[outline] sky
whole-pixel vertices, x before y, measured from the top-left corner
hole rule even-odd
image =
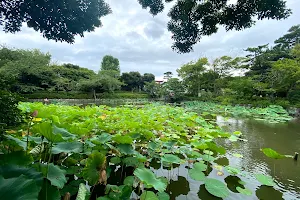
[[[39,49],[43,52],[49,52],[52,56],[52,61],[58,63],[71,63],[97,71],[99,70],[103,56],[107,55],[111,55],[119,59],[120,63],[121,72],[138,71],[141,73],[152,73],[156,76],[158,80],[162,79],[164,72],[170,71],[176,74],[176,69],[188,62],[204,57],[208,57],[210,61],[218,57],[225,55],[234,57],[243,55],[246,48],[271,43],[286,33],[291,26],[299,24],[300,14],[300,0],[287,0],[287,6],[292,9],[293,13],[288,19],[279,21],[273,20],[267,20],[259,21],[251,28],[241,31],[232,31],[226,32],[221,26],[218,33],[209,36],[203,37],[200,42],[194,46],[194,51],[187,54],[179,54],[171,50],[172,41],[171,34],[167,29],[167,23],[169,19],[167,15],[169,9],[172,5],[168,4],[163,12],[154,17],[146,10],[141,7],[137,0],[106,0],[112,9],[113,13],[101,19],[103,26],[90,33],[85,33],[84,38],[76,37],[74,45],[72,44],[50,41],[42,37],[40,33],[24,26],[21,31],[15,34],[0,32],[0,43],[10,47],[28,49]]]

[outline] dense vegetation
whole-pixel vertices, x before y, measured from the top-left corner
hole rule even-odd
[[[217,197],[224,198],[239,192],[244,195],[252,195],[252,191],[246,188],[247,178],[240,176],[240,170],[231,166],[220,166],[215,163],[216,158],[225,154],[225,149],[215,143],[216,138],[223,138],[232,142],[243,140],[240,132],[227,133],[209,123],[195,113],[187,112],[181,108],[156,104],[146,105],[142,108],[132,107],[116,107],[96,106],[83,108],[59,105],[44,105],[40,103],[21,103],[19,106],[27,123],[15,128],[7,130],[0,143],[0,195],[1,199],[58,199],[62,198],[66,199],[75,198],[79,200],[90,199],[104,200],[113,199],[117,200],[130,198],[146,200],[165,200],[170,199],[169,189],[170,177],[166,174],[162,176],[155,175],[154,169],[167,169],[172,170],[185,163],[189,166],[188,174],[190,178],[204,184],[204,190]],[[222,182],[224,172],[227,175],[237,176],[240,181],[233,189]],[[254,175],[262,185],[275,186],[272,178],[261,174]],[[264,153],[271,157],[282,158],[286,157],[270,149],[263,149]],[[207,176],[217,172],[221,174],[219,179],[215,179]],[[238,153],[236,157],[242,157]]]
[[[250,104],[264,107],[273,104],[278,104],[284,107],[294,106],[299,107],[299,101],[300,89],[299,85],[300,75],[299,61],[300,57],[300,24],[291,28],[288,33],[276,40],[274,46],[266,45],[246,49],[247,56],[234,58],[227,56],[223,56],[214,60],[210,63],[207,58],[201,58],[196,61],[192,61],[180,67],[177,71],[180,79],[174,78],[172,72],[166,72],[164,76],[165,84],[155,84],[155,75],[148,73],[142,75],[138,72],[126,72],[120,73],[120,64],[118,59],[111,56],[104,56],[98,73],[72,64],[64,64],[60,65],[51,63],[51,56],[36,50],[12,49],[4,47],[0,48],[0,75],[1,79],[0,86],[10,91],[36,98],[41,94],[40,98],[44,98],[46,93],[53,97],[83,98],[96,96],[103,97],[103,93],[111,93],[115,91],[144,92],[148,93],[150,97],[157,98],[164,97],[170,101],[189,100],[216,101],[225,104]]]
[[[88,69],[72,64],[60,64],[51,63],[51,55],[47,53],[43,53],[38,50],[33,50],[13,49],[5,47],[0,48],[0,87],[9,91],[21,94],[25,94],[48,93],[50,97],[52,92],[57,94],[55,95],[59,97],[58,93],[65,94],[70,97],[76,98],[76,93],[85,93],[91,95],[85,95],[86,97],[91,98],[93,93],[110,93],[123,87],[130,91],[135,90],[142,90],[146,82],[152,82],[155,78],[153,74],[147,73],[142,75],[138,72],[132,72],[120,74],[120,69],[119,60],[111,56],[104,56],[98,73]],[[128,74],[131,76],[127,79],[125,78]],[[131,77],[135,73],[135,79]],[[71,92],[71,96],[67,94]]]
[[[226,104],[251,104],[255,106],[267,106],[271,104],[278,104],[287,107],[291,105],[300,107],[300,61],[300,25],[292,27],[289,32],[274,42],[276,46],[264,45],[246,49],[247,56],[233,58],[228,56],[224,56],[216,59],[211,63],[205,58],[201,58],[195,62],[190,62],[180,67],[177,71],[182,81],[181,83],[190,97],[197,97],[201,100],[208,101],[217,101]]]

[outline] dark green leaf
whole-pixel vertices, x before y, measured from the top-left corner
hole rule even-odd
[[[33,162],[33,160],[32,155],[26,154],[25,151],[17,151],[7,154],[0,154],[0,161],[1,159],[0,165],[10,164],[11,165],[16,165],[25,166]]]
[[[37,186],[35,180],[27,178],[26,176],[22,175],[18,177],[5,179],[0,174],[0,199],[3,200],[34,200],[38,199],[38,195],[41,188]]]
[[[61,189],[67,181],[65,176],[66,172],[66,171],[61,169],[57,166],[52,163],[50,163],[49,165],[48,163],[48,168],[47,179],[50,181],[52,185],[57,187]]]
[[[95,185],[101,178],[101,171],[105,169],[106,159],[106,158],[104,155],[99,152],[93,152],[88,158],[86,162],[86,164],[83,170],[83,177],[88,181],[90,185]]]
[[[61,143],[57,143],[54,147],[53,145],[52,152],[52,154],[58,154],[63,152],[66,153],[80,153],[82,150],[83,144],[80,142],[59,142]]]
[[[42,200],[59,200],[60,198],[60,194],[57,188],[57,187],[51,185],[51,184],[48,180],[44,180],[43,182],[43,186],[39,194],[39,198],[37,199]]]
[[[119,144],[118,146],[117,144],[117,149],[118,149],[120,153],[127,155],[130,155],[135,153],[133,148],[132,145],[128,144]]]
[[[26,150],[26,142],[23,141],[17,138],[12,136],[13,135],[3,135],[8,139],[14,141],[17,145],[23,148],[23,150]]]

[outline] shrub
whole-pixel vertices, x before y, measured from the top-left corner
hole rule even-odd
[[[29,99],[46,99],[44,98],[53,99],[89,99],[93,98],[91,94],[86,93],[72,92],[34,92],[36,93],[28,94],[23,94],[22,96]]]
[[[10,126],[14,126],[18,124],[22,121],[21,112],[18,108],[18,104],[20,100],[21,100],[19,96],[13,93],[6,91],[1,91],[0,89],[0,106],[1,110],[0,115],[0,125],[1,129],[5,129],[3,128]]]

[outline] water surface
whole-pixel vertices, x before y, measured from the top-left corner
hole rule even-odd
[[[224,170],[224,175],[218,177],[216,169],[211,169],[209,177],[218,179],[225,182],[230,190],[230,196],[225,199],[252,200],[256,199],[271,200],[284,199],[293,200],[300,199],[300,159],[297,163],[292,158],[276,160],[267,157],[259,150],[262,148],[271,148],[283,154],[293,154],[300,151],[300,121],[294,120],[287,123],[279,124],[272,124],[260,121],[241,119],[235,119],[233,118],[227,119],[218,115],[216,122],[223,130],[232,132],[235,131],[241,131],[243,134],[243,138],[248,141],[242,142],[220,142],[227,150],[226,158],[219,158],[216,163],[222,165],[228,165],[241,169],[243,175],[233,176],[229,174]],[[172,199],[181,200],[191,200],[202,199],[209,200],[220,199],[209,194],[205,189],[203,182],[191,180],[188,175],[189,163],[170,170],[160,168],[154,172],[159,176],[167,176],[170,181],[170,184],[167,189]],[[260,174],[271,175],[278,186],[273,187],[263,186],[255,179],[254,174]],[[246,196],[238,193],[235,188],[240,185],[238,182],[240,179],[246,182],[245,187],[253,191],[253,196]],[[235,153],[243,154],[243,158],[237,158],[232,155]]]

